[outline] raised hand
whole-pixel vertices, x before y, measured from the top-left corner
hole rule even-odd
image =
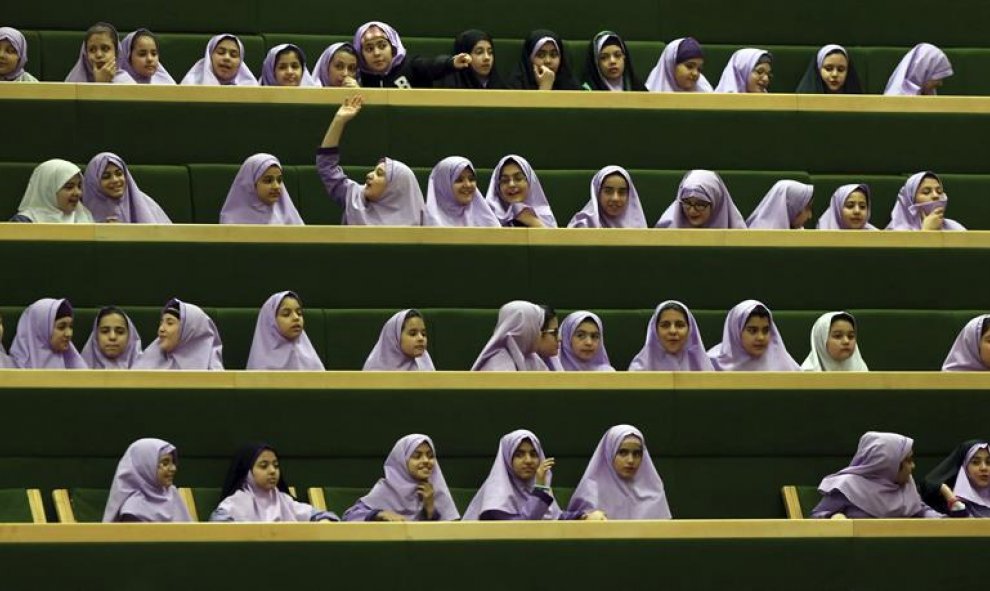
[[[334,118],[343,122],[348,122],[355,118],[360,112],[363,105],[363,97],[360,95],[355,95],[350,97],[346,97],[341,105],[338,109]]]
[[[548,476],[555,463],[555,458],[547,458],[542,461],[536,471],[535,478],[535,484],[542,486],[546,486]]]
[[[453,57],[453,66],[457,69],[463,69],[469,67],[472,62],[472,58],[470,54],[466,53],[459,53]]]

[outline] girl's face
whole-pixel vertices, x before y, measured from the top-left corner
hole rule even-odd
[[[100,186],[103,194],[112,199],[119,199],[123,197],[125,188],[125,176],[123,171],[120,167],[113,163],[108,163],[100,177]]]
[[[601,335],[600,331],[596,323],[590,318],[579,323],[571,337],[570,342],[570,346],[576,357],[583,361],[591,361],[595,356],[600,347]]]
[[[366,181],[364,189],[364,197],[369,201],[378,201],[383,195],[387,187],[386,171],[384,162],[379,162],[377,166],[366,175]]]
[[[687,342],[690,327],[686,316],[680,311],[676,309],[666,309],[661,312],[656,323],[656,330],[665,351],[670,354],[675,355],[679,354],[683,349]]]
[[[129,327],[127,321],[122,315],[115,313],[110,313],[103,316],[100,320],[97,327],[98,332],[97,337],[97,343],[101,352],[109,359],[116,359],[126,350],[129,339]]]
[[[855,328],[848,320],[842,319],[832,321],[826,344],[826,350],[829,356],[836,361],[843,361],[850,358],[856,350],[856,333]]]
[[[427,348],[427,336],[425,324],[422,317],[409,317],[404,321],[400,338],[400,349],[407,357],[414,358],[422,356],[425,352]]]
[[[374,26],[366,30],[362,37],[362,45],[361,49],[365,63],[370,71],[374,73],[383,73],[387,72],[394,56],[394,51],[383,30]]]
[[[467,206],[471,203],[477,190],[476,176],[474,171],[469,167],[465,167],[454,181],[452,185],[453,193],[456,201],[461,205]]]
[[[620,216],[625,209],[628,203],[629,193],[629,185],[623,175],[616,173],[608,176],[604,179],[601,185],[598,196],[601,209],[608,217],[614,218]]]
[[[747,81],[747,93],[766,93],[772,78],[772,65],[769,63],[759,63],[751,72]]]
[[[902,461],[895,481],[897,484],[902,486],[908,483],[915,467],[915,463],[913,453],[912,449]]]
[[[558,355],[560,343],[559,322],[556,317],[552,317],[549,321],[546,328],[542,329],[536,347],[536,353],[543,358],[548,358]]]
[[[828,92],[835,93],[840,92],[843,88],[847,77],[848,65],[848,59],[842,52],[836,52],[825,57],[820,68],[820,76]]]
[[[163,488],[167,488],[173,485],[175,475],[177,471],[177,466],[175,459],[171,453],[167,453],[160,456],[157,468],[157,483]]]
[[[617,475],[624,480],[630,480],[634,478],[642,462],[643,456],[643,446],[641,440],[635,436],[631,435],[626,437],[622,440],[613,460],[613,467]]]
[[[16,69],[19,59],[19,55],[16,49],[9,40],[4,39],[0,41],[0,76],[5,76],[11,73]]]
[[[741,343],[744,351],[754,358],[759,358],[765,353],[769,345],[770,337],[770,319],[756,316],[751,316],[744,325],[741,335]]]
[[[623,77],[625,66],[625,55],[620,46],[612,44],[604,46],[598,55],[598,64],[599,70],[602,76],[609,81],[615,83],[621,81]]]
[[[921,182],[916,192],[914,200],[916,204],[931,202],[940,200],[944,198],[944,190],[942,185],[938,179],[931,177],[926,177]]]
[[[229,82],[234,80],[240,67],[242,60],[239,46],[237,42],[229,38],[225,38],[218,43],[211,55],[211,63],[214,74],[221,82]]]
[[[981,360],[985,367],[990,368],[990,330],[988,330],[980,337],[979,350]]]
[[[982,489],[990,486],[990,452],[985,448],[978,450],[970,460],[966,467],[967,475],[973,487]]]
[[[546,41],[539,49],[532,58],[531,61],[534,66],[543,66],[557,73],[560,66],[561,60],[560,52],[554,42]]]
[[[921,95],[932,95],[936,93],[937,89],[943,85],[943,80],[930,80],[925,82],[922,86]]]
[[[704,58],[692,58],[677,64],[674,73],[675,81],[678,87],[683,91],[693,91],[696,87],[698,81],[703,72]]]
[[[487,40],[482,39],[475,44],[471,52],[472,60],[471,67],[475,74],[482,78],[486,78],[490,75],[494,62],[493,45]]]
[[[705,227],[711,216],[711,202],[698,196],[689,196],[680,201],[681,208],[685,218],[692,227]]]
[[[408,472],[415,480],[422,481],[427,481],[433,472],[435,465],[435,460],[434,451],[425,441],[417,446],[407,461],[407,468]]]
[[[302,306],[298,299],[291,296],[285,296],[279,306],[275,315],[277,329],[280,335],[290,341],[297,339],[303,333],[304,327],[304,319]]]
[[[81,174],[77,173],[66,182],[56,193],[56,207],[64,214],[68,215],[74,212],[82,196],[82,179]]]
[[[807,206],[799,212],[791,222],[791,228],[794,229],[802,228],[813,215],[812,208],[813,203],[810,199]]]
[[[92,69],[96,70],[102,67],[109,62],[116,60],[116,46],[111,35],[105,32],[100,32],[92,34],[87,40],[86,44],[87,58]]]
[[[869,216],[869,206],[867,198],[864,192],[860,190],[855,190],[846,199],[843,204],[842,217],[845,224],[851,229],[861,229],[865,227],[868,222]]]
[[[131,66],[137,73],[146,77],[151,77],[157,72],[159,65],[159,51],[155,39],[147,35],[141,35],[132,41],[131,54],[129,58]]]
[[[259,200],[266,205],[273,206],[277,203],[281,196],[283,185],[283,179],[282,170],[277,165],[272,165],[266,169],[255,184],[256,194]]]
[[[272,450],[267,449],[262,451],[256,459],[252,468],[252,476],[257,487],[265,491],[276,490],[280,477],[280,470],[278,458]]]
[[[528,197],[530,187],[526,176],[519,165],[510,161],[503,166],[499,174],[499,195],[504,202],[511,203],[518,203],[525,202]]]
[[[172,352],[178,346],[181,333],[181,321],[172,314],[162,314],[158,331],[159,346],[161,351],[166,354]]]
[[[50,346],[53,351],[57,353],[62,353],[68,350],[71,344],[71,339],[73,335],[73,318],[71,316],[56,319],[53,326],[50,338]]]
[[[274,69],[276,81],[279,86],[299,86],[301,82],[303,69],[302,60],[298,53],[294,50],[288,50],[281,53],[277,57]]]
[[[357,78],[358,63],[357,56],[347,51],[337,51],[332,58],[328,66],[328,70],[330,86],[335,87],[343,86],[346,77]]]
[[[540,463],[539,455],[532,443],[527,439],[520,443],[513,453],[512,460],[512,469],[515,476],[521,480],[526,481],[535,477],[536,471]]]

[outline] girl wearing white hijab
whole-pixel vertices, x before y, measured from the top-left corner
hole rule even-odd
[[[825,313],[816,320],[811,331],[811,351],[800,367],[804,371],[869,371],[858,347],[857,336],[857,324],[855,318],[846,311]]]
[[[93,223],[94,219],[90,211],[81,203],[82,193],[82,176],[80,168],[71,162],[59,159],[53,159],[41,163],[33,171],[19,206],[18,211],[11,221],[41,223]]]

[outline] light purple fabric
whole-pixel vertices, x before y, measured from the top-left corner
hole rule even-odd
[[[503,226],[509,226],[521,212],[527,209],[531,210],[542,222],[546,227],[557,228],[557,223],[538,177],[528,161],[520,156],[511,154],[502,158],[493,171],[489,187],[486,195],[486,199],[491,209]],[[524,202],[510,204],[502,200],[499,191],[499,179],[502,169],[510,161],[517,163],[526,178],[529,185],[529,193]]]
[[[949,59],[941,49],[929,43],[920,43],[910,50],[901,60],[889,79],[883,95],[920,95],[926,82],[933,80],[942,80],[953,75],[953,70]]]
[[[817,229],[832,230],[845,230],[850,229],[842,217],[842,213],[845,202],[852,193],[859,190],[865,193],[869,207],[867,214],[867,223],[862,230],[878,230],[875,226],[869,223],[869,218],[872,214],[872,200],[869,186],[865,184],[846,184],[836,189],[831,198],[829,208],[821,216],[816,224]]]
[[[320,56],[310,73],[311,78],[315,80],[319,86],[330,87],[330,82],[328,70],[334,56],[342,49],[347,48],[349,52],[353,52],[353,48],[349,43],[340,42],[329,45]],[[360,82],[359,72],[356,78],[359,84]]]
[[[421,482],[410,475],[407,462],[419,445],[426,442],[436,454],[436,448],[433,442],[428,436],[421,434],[409,434],[397,441],[384,463],[384,478],[379,479],[369,493],[359,500],[367,506],[377,510],[389,510],[412,520],[423,512],[423,504],[417,493],[417,489]],[[460,514],[453,500],[437,459],[427,481],[432,485],[434,493],[434,507],[440,521],[451,521],[460,519]]]
[[[753,48],[743,48],[733,53],[721,76],[720,80],[714,92],[723,93],[748,93],[747,86],[749,77],[761,58],[769,53],[765,50]]]
[[[265,86],[280,86],[277,81],[275,69],[279,53],[287,49],[291,49],[297,52],[300,59],[301,70],[299,86],[321,86],[310,74],[306,66],[306,59],[304,51],[296,45],[292,44],[280,44],[271,48],[267,54],[262,66],[262,75],[259,81],[260,85]]]
[[[990,315],[986,314],[975,317],[968,321],[956,338],[942,366],[942,371],[985,371],[989,369],[983,362],[980,355],[981,334],[983,323],[990,319]]]
[[[388,24],[378,21],[369,21],[358,28],[355,33],[352,44],[356,51],[358,57],[359,69],[376,75],[385,76],[401,64],[405,58],[407,53],[399,35],[395,29]],[[362,37],[367,30],[373,26],[377,27],[382,30],[393,49],[393,56],[387,72],[372,72],[368,69],[363,57],[362,46]]]
[[[490,511],[497,511],[510,514],[519,514],[523,506],[532,493],[536,478],[524,482],[515,476],[512,467],[512,457],[517,447],[525,440],[529,440],[535,449],[541,462],[546,458],[540,441],[531,431],[520,429],[504,435],[500,440],[498,452],[488,476],[463,514],[463,520],[478,520],[483,512]],[[555,499],[541,518],[555,520],[560,516],[561,511]],[[552,474],[548,471],[546,485],[551,486]]]
[[[664,485],[648,451],[643,434],[635,427],[628,425],[617,425],[610,428],[601,439],[581,479],[572,496],[568,507],[569,511],[589,512],[597,509],[603,511],[609,519],[672,519],[665,493]],[[626,481],[616,473],[613,463],[622,442],[629,435],[638,438],[642,445],[642,463],[632,479]]]
[[[921,230],[923,221],[922,211],[925,204],[915,204],[916,194],[923,180],[927,177],[933,177],[941,184],[941,180],[933,171],[923,171],[914,174],[908,179],[898,192],[898,196],[891,214],[891,221],[885,229],[892,230]],[[966,230],[965,226],[954,220],[944,218],[942,230]],[[939,201],[947,211],[948,193],[943,193]]]
[[[911,517],[923,512],[926,508],[919,495],[912,476],[905,485],[897,485],[896,480],[902,461],[912,452],[913,439],[898,434],[868,431],[860,438],[857,450],[849,466],[824,478],[818,486],[818,491],[824,495],[834,491],[840,492],[854,505],[875,518]]]
[[[791,229],[793,220],[811,203],[814,189],[812,185],[790,180],[781,180],[774,184],[757,207],[746,220],[747,226],[751,229]]]
[[[265,153],[259,153],[246,158],[232,183],[220,213],[220,224],[305,225],[283,182],[281,188],[281,195],[274,205],[269,205],[261,201],[257,193],[256,184],[270,166],[276,166],[282,171],[282,165],[275,156]]]
[[[222,345],[219,333],[212,319],[199,306],[174,299],[165,306],[177,305],[180,312],[180,336],[178,344],[174,350],[166,354],[161,349],[159,339],[154,340],[145,350],[140,358],[131,368],[137,370],[223,370],[222,353]]]
[[[90,369],[102,369],[123,370],[130,369],[142,354],[140,335],[132,321],[125,313],[124,318],[128,327],[128,341],[126,346],[119,356],[113,359],[108,358],[99,346],[98,342],[99,326],[98,328],[99,315],[94,319],[92,331],[80,354]],[[109,314],[124,313],[113,310]]]
[[[90,83],[94,82],[94,77],[92,67],[88,59],[86,43],[89,39],[84,39],[80,49],[77,61],[66,77],[65,82],[82,83]],[[116,39],[116,52],[118,68],[110,83],[117,84],[137,84],[127,71],[119,67],[119,59],[122,54],[120,40]],[[114,36],[116,38],[116,32]]]
[[[558,357],[563,370],[570,371],[615,371],[609,360],[605,345],[603,325],[601,319],[594,313],[584,310],[579,310],[568,315],[560,325],[561,343],[560,353]],[[572,348],[571,340],[578,326],[583,322],[590,319],[597,327],[601,337],[593,359],[586,361],[579,358]]]
[[[772,313],[767,306],[756,300],[745,300],[734,307],[728,312],[724,326],[722,342],[710,349],[708,353],[714,367],[717,371],[800,371],[800,366],[788,352],[773,320]],[[741,335],[748,318],[757,306],[763,306],[770,314],[769,322],[770,326],[769,343],[767,349],[760,357],[754,358],[742,348]]]
[[[660,217],[654,227],[661,228],[693,228],[683,213],[681,201],[690,198],[711,202],[711,215],[703,228],[732,229],[746,229],[746,222],[735,205],[729,192],[720,176],[713,171],[697,169],[688,171],[680,182],[676,198]]]
[[[465,169],[475,170],[474,166],[468,159],[458,156],[443,158],[433,169],[429,177],[426,201],[426,210],[425,225],[434,226],[442,226],[501,227],[500,222],[479,190],[475,189],[471,202],[467,205],[462,205],[454,196],[453,183]]]
[[[1,342],[0,345],[0,369],[16,369],[16,366],[13,360],[7,353]]]
[[[13,27],[0,27],[0,40],[6,40],[11,43],[18,55],[18,61],[14,70],[0,78],[5,81],[13,81],[19,79],[24,73],[28,57],[28,48],[26,39],[20,31]]]
[[[141,28],[125,36],[121,43],[121,50],[118,57],[118,67],[127,72],[136,83],[143,84],[175,85],[176,82],[160,61],[157,69],[151,77],[144,76],[136,71],[131,64],[130,60],[133,44],[136,37],[140,35],[149,36],[155,39],[156,47],[159,47],[159,60],[160,58],[160,48],[157,39],[149,30]]]
[[[96,222],[106,222],[108,218],[115,217],[118,223],[172,224],[171,220],[155,200],[140,189],[122,158],[112,152],[102,152],[92,158],[86,168],[83,178],[83,200]],[[124,172],[124,195],[119,199],[111,198],[104,193],[101,184],[101,177],[107,166],[112,163]]]
[[[367,358],[363,367],[363,371],[434,371],[435,367],[428,351],[424,351],[420,357],[411,358],[402,351],[400,345],[403,326],[407,316],[413,310],[405,309],[396,313],[384,324],[377,342]]]
[[[517,300],[503,305],[499,311],[498,318],[493,334],[472,366],[470,371],[548,371],[547,363],[536,353],[537,344],[541,335],[540,330],[543,324],[544,312],[541,307],[530,302]]]
[[[246,64],[243,44],[235,35],[224,33],[212,37],[207,44],[204,57],[197,61],[182,79],[181,84],[186,85],[222,85],[257,86],[258,82]],[[222,41],[229,38],[237,43],[240,54],[241,62],[238,70],[233,80],[226,83],[220,81],[213,70],[211,56],[217,45]]]
[[[252,343],[246,367],[249,370],[290,370],[323,371],[325,367],[305,331],[293,340],[289,340],[279,332],[277,324],[277,312],[284,299],[290,296],[302,303],[298,295],[290,291],[283,291],[274,294],[268,298],[259,311]]]
[[[666,300],[656,307],[647,327],[645,343],[630,364],[629,371],[715,371],[708,356],[695,318],[688,307],[679,301]],[[657,323],[664,308],[672,304],[679,306],[686,312],[688,327],[687,341],[677,355],[672,355],[665,350],[657,331]]]
[[[158,466],[161,456],[168,454],[172,455],[173,462],[177,460],[175,446],[161,439],[143,438],[132,443],[127,449],[118,464],[110,490],[102,521],[107,522],[120,521],[123,516],[142,522],[188,522],[193,521],[174,484],[164,489],[158,482],[157,475]]]
[[[620,166],[611,165],[603,168],[596,173],[591,181],[589,201],[582,210],[575,214],[567,226],[570,228],[647,228],[647,223],[637,190],[628,171]],[[607,177],[614,174],[620,174],[626,181],[628,185],[628,199],[626,207],[618,217],[613,219],[604,213],[601,208],[599,198],[601,187]]]
[[[678,38],[667,45],[662,52],[656,65],[650,73],[646,82],[646,90],[657,92],[686,92],[677,85],[675,74],[677,64],[677,56],[679,48],[685,38]],[[713,92],[712,86],[704,75],[700,75],[695,87],[691,92]]]
[[[72,342],[65,352],[57,353],[51,347],[51,339],[58,310],[65,303],[70,303],[65,299],[42,298],[33,303],[24,310],[19,318],[16,332],[11,347],[10,356],[16,366],[22,369],[89,369]]]
[[[412,170],[402,162],[389,158],[382,158],[385,168],[386,189],[377,201],[371,201],[365,198],[365,186],[347,178],[339,164],[339,150],[335,148],[324,148],[317,152],[317,170],[329,195],[339,205],[344,208],[342,223],[349,225],[421,226],[425,215],[425,203],[419,184]]]
[[[969,463],[978,451],[982,449],[990,452],[990,445],[986,442],[980,442],[972,446],[967,453],[961,466],[957,474],[953,488],[954,494],[968,503],[974,504],[984,508],[990,508],[990,487],[982,488],[974,487],[967,473],[967,467]]]
[[[820,316],[813,325],[810,338],[811,344],[811,350],[801,366],[802,371],[869,371],[867,365],[863,359],[860,351],[858,339],[855,345],[855,349],[850,357],[842,361],[835,360],[827,351],[827,344],[833,319],[838,315],[842,314],[852,317],[850,313],[843,311],[839,312],[829,312]],[[855,323],[854,329],[859,327]]]
[[[245,478],[242,488],[222,501],[215,510],[214,515],[222,515],[227,521],[242,522],[309,522],[314,515],[318,513],[311,505],[297,501],[288,494],[276,489],[266,490],[258,487],[250,470]]]

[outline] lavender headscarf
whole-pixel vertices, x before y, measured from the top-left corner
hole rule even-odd
[[[79,167],[72,163],[61,159],[51,159],[38,165],[33,171],[18,208],[18,214],[26,217],[34,223],[94,223],[93,216],[80,199],[73,212],[69,214],[63,213],[57,206],[58,201],[57,192],[74,176],[81,173]]]
[[[479,371],[483,368],[487,371],[548,371],[547,363],[536,353],[537,342],[541,335],[540,331],[545,313],[541,307],[530,302],[517,300],[504,305],[499,309],[498,319],[493,334],[472,366],[470,371]]]
[[[897,199],[891,214],[891,221],[885,229],[892,230],[918,230],[922,228],[923,218],[922,213],[925,204],[915,204],[916,194],[923,180],[927,177],[935,178],[941,185],[941,179],[932,171],[923,171],[911,175],[899,191]],[[944,217],[942,230],[967,230],[964,226],[958,222]],[[943,193],[939,201],[943,208],[947,209],[948,194]]]
[[[28,48],[26,39],[20,31],[11,27],[0,27],[0,40],[6,40],[11,43],[18,55],[18,61],[15,69],[0,78],[5,81],[11,81],[18,80],[24,73],[28,57],[27,50]]]
[[[912,517],[925,509],[912,476],[905,485],[897,485],[896,479],[902,462],[912,450],[914,440],[899,434],[868,431],[860,438],[857,450],[849,466],[824,478],[817,488],[823,495],[835,491],[842,493],[851,503],[866,513],[876,518]]]
[[[629,371],[715,371],[708,356],[696,320],[688,307],[679,301],[667,300],[657,306],[648,324],[644,346],[634,358],[629,367]],[[687,341],[679,353],[675,355],[670,354],[664,348],[657,332],[657,323],[664,308],[672,308],[678,305],[686,314],[688,325]]]
[[[958,471],[953,489],[954,494],[958,497],[968,502],[984,508],[990,508],[990,487],[981,489],[974,487],[967,473],[967,466],[978,451],[982,449],[990,452],[990,445],[986,442],[980,442],[973,445],[967,453]]]
[[[135,326],[129,317],[121,309],[110,307],[101,311],[94,320],[92,331],[80,354],[90,369],[117,369],[121,370],[130,369],[140,356],[142,352],[141,345],[141,339]],[[126,321],[128,329],[128,341],[126,346],[119,356],[113,359],[108,358],[98,344],[99,326],[100,317],[111,314],[121,314]]]
[[[791,180],[781,180],[774,184],[757,207],[746,220],[747,226],[751,229],[791,229],[793,220],[811,203],[814,186]]]
[[[748,93],[747,87],[749,76],[756,67],[762,57],[770,53],[764,50],[753,48],[744,48],[734,52],[723,72],[715,91],[721,93]]]
[[[403,437],[395,443],[384,464],[384,478],[379,479],[369,493],[359,500],[372,509],[391,511],[410,519],[414,518],[422,512],[423,504],[417,493],[417,487],[422,483],[409,474],[407,462],[419,445],[425,442],[436,452],[433,442],[428,436],[421,434],[411,434]],[[428,481],[432,485],[434,492],[434,507],[440,520],[447,521],[459,520],[460,514],[453,500],[437,459]]]
[[[594,313],[584,310],[579,310],[568,315],[560,325],[561,337],[561,348],[559,358],[562,368],[567,371],[615,371],[609,360],[605,346],[603,325],[601,319]],[[586,320],[591,320],[597,327],[601,336],[596,353],[590,361],[581,360],[571,348],[571,339],[578,326]]]
[[[369,21],[358,28],[354,35],[352,44],[356,51],[360,70],[375,75],[387,75],[403,61],[407,53],[399,35],[395,29],[388,24],[378,21]],[[377,27],[382,30],[393,49],[393,57],[391,62],[387,71],[380,73],[369,70],[364,60],[362,48],[362,38],[366,31],[372,27]]]
[[[459,156],[452,156],[443,159],[433,169],[429,177],[426,201],[426,216],[424,225],[441,226],[501,227],[501,223],[492,211],[482,194],[476,189],[469,205],[462,205],[454,196],[453,183],[465,169],[475,170],[470,160]]]
[[[198,306],[172,298],[166,305],[165,309],[178,307],[180,314],[180,335],[178,344],[174,350],[166,354],[161,349],[159,339],[155,339],[145,350],[140,358],[131,368],[137,370],[223,370],[222,355],[222,345],[218,331],[212,319]]]
[[[321,86],[310,74],[306,66],[306,59],[304,51],[296,45],[292,44],[280,44],[271,48],[264,59],[262,69],[262,75],[258,82],[263,86],[279,86],[276,77],[275,67],[280,53],[286,50],[292,50],[298,53],[301,63],[300,86]]]
[[[301,303],[299,296],[291,291],[283,291],[274,294],[268,298],[259,311],[252,343],[246,367],[249,370],[298,370],[321,371],[325,368],[305,331],[293,340],[289,340],[278,331],[277,316],[278,309],[286,297],[292,297]]]
[[[169,453],[176,461],[176,449],[174,445],[160,439],[150,438],[143,438],[132,443],[127,449],[118,464],[110,490],[102,521],[107,522],[116,522],[125,514],[143,522],[188,522],[193,521],[174,484],[165,489],[158,483],[157,472],[160,457]]]
[[[869,223],[869,218],[872,213],[872,202],[869,185],[864,184],[849,184],[838,187],[830,199],[830,206],[822,215],[819,219],[816,227],[819,229],[832,230],[843,230],[850,229],[843,218],[842,213],[845,202],[851,194],[857,190],[864,192],[869,206],[867,214],[867,223],[861,230],[878,230],[875,226]]]
[[[842,314],[853,318],[848,312],[841,312],[829,312],[820,316],[813,325],[810,338],[811,342],[811,351],[800,367],[804,371],[869,371],[867,365],[861,355],[858,339],[853,353],[848,359],[841,361],[834,360],[827,350],[827,343],[833,319],[838,315]]]
[[[609,519],[671,519],[671,515],[661,478],[649,454],[643,434],[635,427],[628,425],[617,425],[610,428],[601,439],[581,479],[572,496],[568,507],[569,511],[587,512],[598,509],[604,511]],[[625,480],[616,473],[613,462],[623,440],[631,435],[639,439],[643,447],[642,463],[631,480]]]
[[[281,170],[283,166],[275,156],[265,153],[258,153],[247,158],[239,170],[230,188],[220,213],[220,224],[305,225],[284,184],[281,187],[281,195],[274,205],[268,205],[259,199],[255,185],[269,167],[276,166]]]
[[[660,92],[686,92],[677,85],[675,74],[676,70],[678,53],[681,45],[687,38],[680,38],[674,40],[664,48],[656,65],[647,78],[646,86],[649,91]],[[713,87],[704,75],[700,75],[695,87],[691,92],[713,92]]]
[[[215,513],[222,513],[228,515],[234,522],[309,522],[314,514],[314,509],[311,505],[297,501],[288,494],[277,489],[265,490],[257,485],[249,468],[240,490],[222,500]]]
[[[722,342],[710,349],[708,353],[714,367],[719,371],[799,371],[800,367],[787,351],[774,322],[769,307],[756,300],[744,300],[729,311],[724,325]],[[758,358],[753,357],[742,348],[741,335],[748,318],[758,305],[768,310],[770,327],[769,343],[765,352]]]
[[[237,36],[231,34],[223,33],[211,38],[207,44],[204,57],[197,61],[182,79],[181,84],[186,85],[222,85],[257,86],[258,82],[246,64],[243,44]],[[232,81],[225,83],[220,81],[213,70],[211,57],[217,45],[225,39],[230,39],[236,41],[240,53],[241,61],[238,71]]]
[[[130,60],[134,41],[140,36],[146,36],[152,38],[155,42],[157,48],[159,45],[158,40],[152,32],[147,29],[140,28],[125,36],[121,43],[121,49],[118,59],[118,67],[127,72],[136,83],[143,84],[176,85],[176,82],[160,61],[157,69],[151,77],[147,77],[137,72],[133,67]]]
[[[367,200],[364,195],[365,185],[352,181],[347,184],[347,190],[343,203],[345,210],[342,223],[349,225],[422,226],[425,215],[425,204],[421,189],[413,171],[402,162],[389,158],[383,158],[385,169],[386,187],[380,198],[376,201]]]
[[[119,223],[172,224],[171,220],[164,211],[154,200],[139,188],[122,158],[112,152],[102,152],[92,158],[86,168],[83,178],[83,198],[96,222],[106,222],[108,217],[116,217]],[[124,175],[124,195],[119,199],[111,198],[104,193],[101,184],[101,177],[107,166],[112,163],[120,168]]]
[[[434,365],[428,351],[424,351],[420,357],[410,358],[402,351],[400,346],[403,325],[412,309],[405,309],[396,313],[384,324],[377,342],[367,358],[363,367],[363,371],[435,371]]]
[[[66,77],[65,82],[84,83],[90,83],[94,82],[94,77],[92,66],[88,60],[87,43],[91,35],[89,33],[82,43],[77,61]],[[108,23],[97,23],[109,29],[112,33],[113,41],[115,45],[118,68],[111,82],[116,84],[120,83],[129,84],[135,84],[136,82],[127,71],[119,67],[119,60],[122,53],[118,34],[115,28]],[[92,34],[102,33],[105,31],[97,31]]]
[[[984,323],[990,322],[990,314],[986,314],[970,319],[960,332],[954,342],[942,366],[942,371],[986,371],[990,369],[984,363],[980,355],[980,345]]]
[[[357,53],[349,43],[339,42],[329,45],[320,56],[310,73],[311,78],[315,80],[318,86],[329,87],[330,83],[328,69],[335,55],[341,50],[345,49],[357,57]],[[360,83],[360,74],[358,73],[356,77],[357,82]]]
[[[536,451],[541,462],[546,458],[538,437],[530,431],[522,429],[504,435],[500,440],[498,453],[487,478],[470,503],[463,516],[463,520],[479,520],[482,513],[494,510],[518,515],[527,498],[532,492],[535,479],[524,482],[515,476],[512,467],[512,457],[517,447],[525,440],[529,440]],[[556,520],[562,513],[555,499],[542,519]],[[550,487],[552,475],[548,472],[546,485]]]
[[[729,192],[720,176],[713,171],[697,169],[687,172],[680,183],[676,198],[660,217],[654,227],[661,228],[693,228],[683,213],[681,202],[688,198],[700,199],[710,203],[711,215],[703,228],[743,229],[747,227],[744,219],[735,205]]]
[[[903,57],[889,79],[883,95],[920,95],[924,84],[931,80],[942,80],[953,75],[953,70],[949,59],[941,49],[929,43],[920,43],[913,48]]]
[[[537,175],[526,159],[513,153],[502,158],[493,171],[489,187],[486,195],[486,199],[491,209],[503,226],[509,226],[521,212],[527,209],[531,210],[547,227],[556,228],[557,223],[541,184]],[[510,204],[502,200],[499,191],[499,180],[503,167],[511,161],[517,164],[526,178],[529,185],[529,194],[524,202]]]
[[[51,338],[60,307],[67,306],[71,316],[71,303],[66,299],[43,298],[29,305],[22,313],[18,321],[17,329],[11,347],[10,356],[16,366],[22,369],[89,369],[84,360],[77,350],[74,344],[70,342],[67,350],[60,353],[54,351],[51,347]]]
[[[620,166],[611,165],[603,168],[594,175],[590,187],[591,195],[589,201],[582,210],[575,214],[567,226],[571,228],[646,228],[647,224],[637,190],[628,171]],[[626,181],[628,185],[628,199],[626,207],[618,217],[614,219],[605,214],[601,209],[599,198],[601,187],[607,177],[614,174],[620,174]]]

